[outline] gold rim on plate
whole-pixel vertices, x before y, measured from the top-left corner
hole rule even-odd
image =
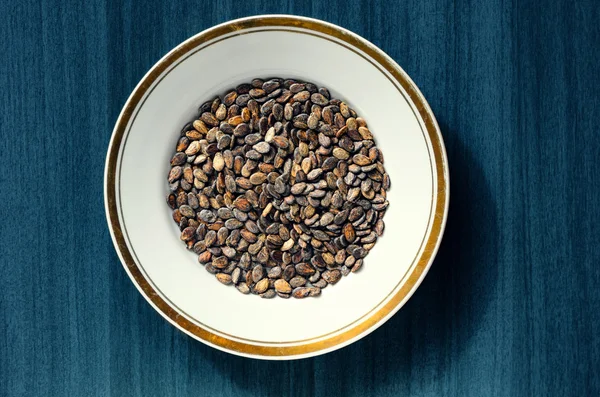
[[[449,193],[449,181],[446,154],[441,134],[433,113],[416,86],[401,68],[382,51],[362,38],[338,26],[314,19],[292,16],[257,16],[232,21],[213,27],[183,42],[157,63],[143,78],[128,99],[116,123],[109,146],[105,172],[105,201],[108,223],[115,246],[123,264],[132,280],[145,297],[166,319],[191,336],[220,349],[241,355],[263,358],[295,358],[315,355],[342,347],[374,330],[399,309],[402,302],[408,299],[416,289],[433,261],[441,240],[447,216]],[[190,321],[158,294],[136,263],[127,244],[118,214],[116,183],[117,164],[123,139],[134,112],[150,88],[167,69],[201,44],[226,36],[234,36],[247,33],[250,28],[289,27],[320,34],[341,45],[357,48],[369,57],[359,54],[370,62],[374,61],[390,75],[393,82],[401,86],[421,117],[432,147],[436,180],[433,208],[427,238],[415,265],[402,286],[384,305],[339,334],[315,341],[318,337],[296,345],[263,345],[249,341],[239,341],[223,335],[218,335],[211,330]]]

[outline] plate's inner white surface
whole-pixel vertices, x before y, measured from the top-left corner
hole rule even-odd
[[[232,337],[268,342],[286,342],[319,337],[349,325],[364,316],[395,290],[413,263],[427,231],[433,194],[431,161],[426,140],[416,117],[404,97],[376,67],[360,56],[336,43],[306,34],[276,31],[263,31],[229,38],[201,50],[177,65],[149,94],[131,125],[123,153],[118,186],[124,226],[134,256],[159,293],[192,320]],[[349,103],[366,120],[385,156],[385,166],[391,178],[392,188],[388,195],[391,204],[385,216],[386,231],[366,259],[362,271],[343,278],[337,285],[327,287],[318,299],[265,299],[240,294],[234,287],[222,285],[198,263],[195,254],[186,250],[166,204],[168,164],[181,128],[195,113],[200,104],[231,87],[257,77],[296,77],[328,87],[332,93]]]

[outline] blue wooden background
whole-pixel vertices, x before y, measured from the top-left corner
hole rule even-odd
[[[600,396],[600,171],[600,4],[596,1],[467,0],[411,1],[332,0],[279,2],[222,0],[217,2],[162,0],[136,1],[5,1],[0,2],[0,396],[371,396]],[[384,326],[358,343],[322,357],[291,362],[264,362],[236,357],[209,348],[175,330],[147,304],[126,276],[114,251],[105,222],[102,183],[105,154],[113,124],[130,91],[149,68],[172,47],[201,30],[230,19],[260,13],[290,13],[320,18],[344,26],[373,42],[395,59],[419,85],[438,118],[447,146],[451,170],[451,209],[445,239],[431,272],[410,302]]]

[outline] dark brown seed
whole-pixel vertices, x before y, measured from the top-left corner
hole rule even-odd
[[[282,268],[280,266],[276,266],[274,267],[268,271],[268,278],[273,279],[279,279],[281,276],[283,272]]]
[[[232,219],[234,218],[226,220],[225,223],[225,227],[230,230],[237,229],[241,228],[243,225],[243,223],[237,219]]]
[[[305,285],[307,281],[306,278],[305,278],[301,276],[293,276],[289,281],[289,283],[292,288],[295,288],[300,287]]]
[[[312,102],[318,105],[324,106],[328,104],[329,102],[329,100],[321,94],[319,93],[313,93],[310,98]]]
[[[196,228],[194,227],[186,227],[182,232],[180,237],[182,241],[187,241],[193,238],[195,234]]]
[[[181,177],[183,173],[183,168],[180,166],[176,166],[172,168],[169,174],[168,179],[169,183],[172,183],[181,178]]]
[[[176,195],[172,193],[167,196],[167,202],[171,209],[175,209],[177,206],[176,199]]]
[[[257,235],[245,229],[241,229],[241,231],[240,233],[242,238],[250,243],[253,243],[257,241],[258,240]]]
[[[311,297],[320,295],[321,291],[321,289],[316,287],[298,287],[300,288],[295,288],[292,292],[292,297],[300,299],[305,298],[311,296]]]
[[[172,216],[174,221],[178,224],[180,223],[183,217],[180,212],[179,209],[177,209],[173,211]]]
[[[300,263],[295,266],[296,273],[303,276],[309,276],[313,274],[314,274],[315,270],[310,264],[306,263]]]
[[[348,219],[351,222],[353,222],[357,220],[363,216],[364,214],[364,210],[362,207],[358,206],[356,207],[354,207],[350,212]]]
[[[318,178],[323,174],[323,170],[320,168],[316,168],[309,172],[306,177],[310,181],[312,181]]]
[[[360,166],[365,166],[370,164],[371,162],[371,160],[367,156],[360,154],[356,154],[358,155],[354,155],[352,159],[354,163]]]
[[[291,98],[293,94],[291,91],[283,89],[275,101],[281,104],[285,103]]]
[[[234,207],[242,211],[246,212],[250,210],[251,206],[250,202],[246,198],[242,197],[238,197],[234,202]]]
[[[341,271],[336,269],[331,269],[333,270],[326,270],[326,271],[322,273],[322,277],[327,283],[331,284],[335,284],[340,280],[342,275]]]
[[[217,242],[219,245],[223,245],[229,235],[229,231],[227,228],[223,227],[221,227],[217,232]]]
[[[281,238],[277,235],[269,235],[266,240],[267,242],[273,246],[280,247],[278,246],[282,246],[283,242]]]
[[[241,107],[246,106],[251,97],[250,96],[249,94],[241,94],[243,95],[239,95],[236,99],[235,104]],[[239,94],[239,91],[238,92]]]
[[[237,93],[240,94],[245,94],[249,92],[249,91],[252,87],[250,84],[244,83],[239,85],[236,88]]]
[[[216,221],[217,217],[212,210],[202,210],[198,215],[199,219],[205,222],[212,223]]]
[[[307,101],[310,97],[310,93],[307,91],[303,91],[296,93],[293,97],[294,100],[298,102],[303,102]]]
[[[274,99],[270,99],[261,106],[260,110],[262,115],[266,116],[270,114],[275,104],[276,103]]]
[[[225,106],[229,107],[230,106],[234,103],[237,97],[237,93],[236,91],[232,91],[230,92],[224,96],[223,102]]]
[[[253,98],[258,98],[262,97],[266,95],[266,93],[263,89],[259,88],[254,88],[249,91],[249,95]]]
[[[274,106],[273,104],[272,113],[276,120],[280,121],[283,119],[284,113],[284,109],[282,105],[278,103],[277,102]]]
[[[211,261],[212,254],[208,251],[204,251],[200,253],[199,254],[198,259],[199,263],[204,264],[205,264]]]
[[[204,240],[207,247],[210,247],[217,239],[217,235],[215,231],[213,230],[209,230],[206,234]]]
[[[356,261],[351,271],[354,273],[361,269],[361,268],[363,264],[363,260],[361,259],[360,259]]]
[[[289,147],[289,143],[287,139],[281,136],[275,136],[272,141],[278,148],[282,149],[286,149]]]
[[[322,256],[323,255],[316,255],[311,258],[311,262],[315,267],[322,268],[326,267],[326,264]]]
[[[259,294],[261,298],[265,299],[269,299],[273,298],[277,295],[274,289],[268,289],[267,291],[261,294]]]
[[[236,284],[236,288],[238,289],[238,291],[244,294],[248,294],[250,293],[250,289],[246,283],[241,283],[237,285]]]
[[[205,123],[207,125],[214,127],[218,125],[219,121],[213,114],[208,112],[204,112],[201,116],[201,121]]]
[[[183,137],[179,139],[176,149],[177,152],[182,152],[186,150],[190,143],[190,141],[187,137]]]
[[[222,257],[213,258],[212,262],[212,266],[218,269],[223,269],[227,267],[228,263],[228,258],[224,256],[220,256]]]
[[[254,267],[252,271],[252,278],[254,282],[258,282],[259,281],[265,277],[265,274],[264,269],[262,265],[258,265]]]
[[[312,283],[316,282],[321,278],[321,274],[320,271],[317,270],[313,275],[309,277],[308,281]]]
[[[246,229],[251,232],[251,233],[256,234],[260,232],[260,230],[257,224],[252,220],[248,220],[245,224]]]
[[[293,83],[289,88],[290,91],[295,94],[296,93],[298,93],[304,90],[305,90],[305,84],[301,83]]]
[[[175,154],[171,160],[171,165],[174,166],[178,166],[182,165],[186,162],[187,158],[186,154],[182,152],[179,152]]]
[[[284,268],[283,275],[283,279],[287,281],[290,281],[295,275],[295,269],[293,265],[288,265],[288,266]]]
[[[256,255],[256,260],[261,263],[267,263],[267,262],[269,258],[269,252],[267,248],[268,247],[262,247],[258,253]]]
[[[279,81],[275,80],[268,80],[270,81],[266,81],[262,86],[262,88],[266,93],[270,93],[280,87],[280,85]]]
[[[346,123],[344,118],[340,113],[336,113],[334,117],[334,123],[337,128],[340,129],[344,127]]]
[[[195,217],[195,211],[188,205],[183,205],[179,207],[179,210],[182,215],[188,218],[192,218]]]
[[[364,258],[367,252],[363,247],[357,247],[353,249],[351,253],[356,259],[359,259]]]
[[[209,272],[211,274],[215,274],[219,271],[210,263],[206,263],[205,266],[205,270]]]

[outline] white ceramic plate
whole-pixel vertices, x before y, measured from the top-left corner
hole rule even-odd
[[[269,359],[288,359],[318,355],[347,345],[371,332],[382,324],[406,302],[421,282],[431,264],[440,242],[447,214],[449,187],[447,162],[441,134],[431,110],[413,82],[394,61],[369,42],[340,27],[317,20],[291,16],[259,16],[232,21],[207,30],[189,39],[171,51],[150,70],[131,94],[116,124],[108,151],[105,178],[105,197],[108,222],[117,252],[131,279],[151,305],[176,327],[208,345],[239,355]],[[182,125],[194,117],[201,103],[255,77],[299,78],[328,87],[333,96],[345,100],[367,121],[384,156],[392,184],[388,197],[390,205],[385,217],[386,231],[366,259],[362,270],[325,289],[320,297],[302,300],[266,299],[241,294],[232,287],[223,286],[197,262],[196,255],[185,249],[165,201],[168,190],[166,179],[170,159]]]

